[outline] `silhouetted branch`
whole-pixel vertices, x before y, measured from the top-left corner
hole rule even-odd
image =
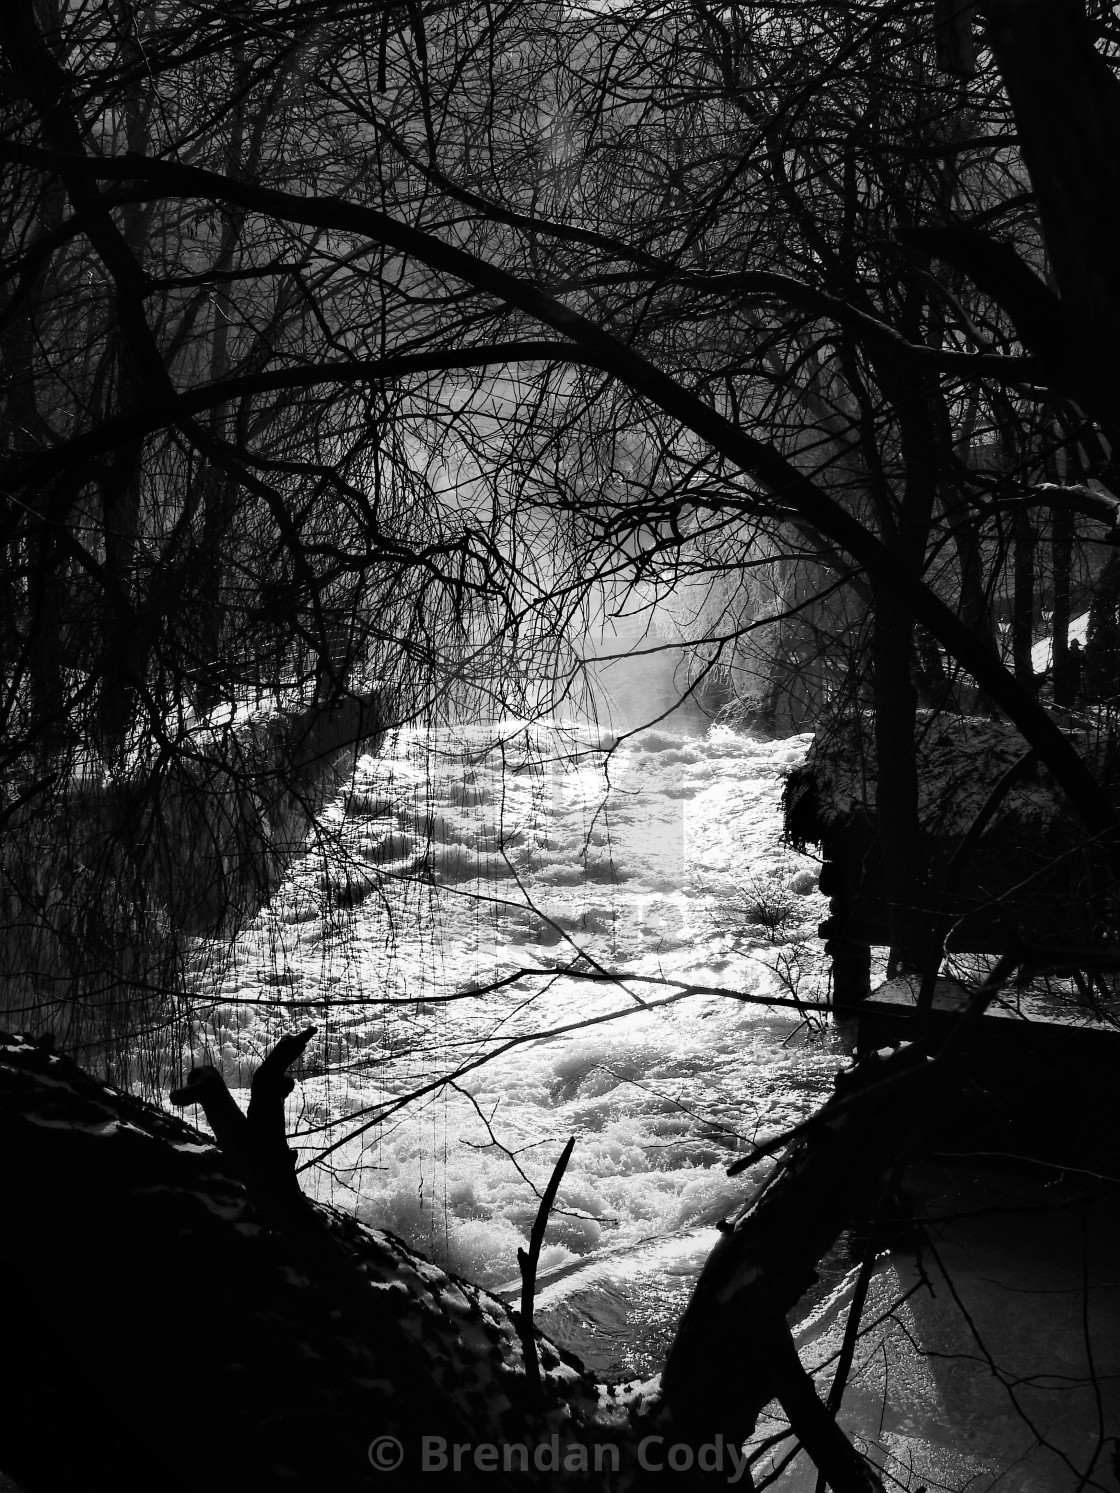
[[[284,1101],[294,1088],[294,1081],[286,1069],[299,1059],[317,1029],[309,1026],[301,1033],[287,1035],[279,1040],[252,1078],[249,1111],[244,1115],[232,1097],[220,1071],[211,1064],[191,1069],[185,1086],[170,1093],[170,1103],[182,1108],[197,1104],[202,1107],[221,1150],[234,1162],[252,1192],[292,1202],[302,1197],[295,1175],[295,1154],[287,1147],[283,1108]]]
[[[519,1331],[523,1347],[527,1382],[539,1397],[542,1391],[540,1368],[535,1339],[533,1321],[536,1273],[546,1228],[559,1186],[575,1146],[575,1137],[571,1136],[558,1159],[539,1205],[530,1236],[528,1252],[518,1247],[517,1257],[522,1279]]]

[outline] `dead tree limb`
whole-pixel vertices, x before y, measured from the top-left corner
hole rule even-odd
[[[901,1152],[924,1132],[935,1094],[933,1063],[913,1046],[887,1059],[871,1058],[846,1077],[852,1088],[838,1091],[750,1205],[721,1236],[706,1263],[683,1316],[662,1377],[662,1394],[674,1420],[702,1439],[719,1432],[730,1442],[743,1442],[752,1432],[760,1409],[779,1392],[772,1356],[757,1351],[758,1336],[773,1337],[772,1316],[790,1311],[814,1279],[816,1265],[853,1218],[872,1212]]]
[[[1009,957],[998,964],[934,1055],[926,1042],[916,1042],[886,1056],[874,1054],[837,1080],[837,1092],[801,1132],[758,1195],[724,1231],[704,1266],[669,1353],[662,1379],[664,1409],[690,1438],[704,1440],[720,1433],[729,1443],[741,1443],[752,1433],[759,1412],[773,1397],[789,1396],[791,1423],[815,1459],[818,1452],[839,1476],[860,1477],[852,1447],[839,1453],[835,1437],[841,1435],[828,1410],[793,1377],[787,1351],[776,1340],[774,1322],[794,1306],[814,1278],[817,1263],[849,1224],[874,1215],[902,1160],[921,1142],[956,1096],[970,1032],[1015,966]],[[834,1424],[832,1433],[822,1435],[822,1417]],[[847,1481],[846,1487],[873,1487],[875,1483]]]
[[[540,1203],[530,1236],[528,1253],[519,1247],[517,1255],[522,1281],[519,1332],[523,1348],[527,1383],[539,1396],[542,1391],[539,1361],[534,1334],[533,1322],[536,1274],[547,1223],[554,1204],[559,1186],[575,1146],[575,1136],[571,1136],[557,1161]]]
[[[295,1083],[287,1069],[298,1060],[317,1030],[310,1026],[301,1033],[284,1035],[276,1044],[252,1078],[249,1111],[244,1115],[233,1099],[218,1069],[208,1064],[191,1069],[185,1085],[169,1094],[171,1104],[183,1108],[198,1104],[204,1112],[220,1148],[236,1166],[257,1202],[297,1204],[303,1198],[294,1174],[295,1155],[287,1146],[283,1106]]]
[[[764,1303],[756,1317],[766,1335],[757,1339],[752,1349],[768,1359],[772,1369],[777,1397],[797,1438],[818,1469],[824,1482],[838,1493],[882,1493],[883,1483],[878,1473],[850,1442],[835,1420],[833,1411],[820,1400],[811,1376],[803,1367],[784,1316],[771,1301],[767,1307]]]

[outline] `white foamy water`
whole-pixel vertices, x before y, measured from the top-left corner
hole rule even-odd
[[[647,1376],[660,1366],[720,1217],[743,1203],[770,1165],[728,1180],[727,1161],[820,1105],[842,1054],[822,1017],[775,1001],[820,1002],[828,981],[816,928],[825,911],[813,863],[781,845],[780,798],[784,774],[803,759],[809,736],[764,744],[726,730],[662,726],[612,746],[588,728],[510,726],[504,731],[401,732],[376,759],[359,761],[351,791],[328,810],[320,837],[233,949],[200,950],[197,1060],[217,1060],[243,1104],[255,1065],[280,1032],[312,1023],[319,1029],[288,1112],[308,1187],[486,1284],[517,1292],[517,1262],[555,1160],[570,1134],[578,1140],[545,1241],[535,1320],[600,1373]],[[1087,1295],[1085,1219],[1065,1217],[1020,1177],[944,1175],[931,1163],[915,1179],[916,1195],[933,1216],[937,1259],[885,1256],[874,1273],[841,1421],[898,1486],[1076,1490],[1092,1460],[1098,1384],[1108,1388],[1117,1299],[1107,1229],[1092,1246],[1108,1279]],[[846,1328],[856,1275],[841,1247],[827,1256],[793,1326],[805,1363],[828,1381]],[[757,1476],[789,1461],[788,1427],[772,1405],[760,1420]],[[783,1488],[813,1490],[817,1473],[803,1456],[781,1473]],[[972,1337],[979,1322],[1000,1366],[994,1374]],[[1038,1440],[1023,1405],[1046,1431]],[[933,1273],[937,1297],[920,1286]]]
[[[360,758],[350,793],[327,811],[322,834],[232,950],[211,949],[201,961],[197,1059],[217,1061],[243,1096],[258,1058],[279,1032],[312,1022],[319,1030],[289,1112],[308,1189],[394,1231],[484,1284],[510,1281],[555,1159],[569,1135],[578,1137],[540,1264],[560,1274],[590,1257],[632,1257],[641,1240],[679,1260],[711,1242],[710,1225],[745,1198],[750,1178],[726,1178],[730,1158],[805,1115],[827,1092],[840,1055],[821,1014],[795,1008],[823,1001],[827,977],[816,927],[825,913],[813,862],[781,845],[780,797],[785,773],[804,758],[810,736],[764,743],[716,726],[703,735],[667,725],[615,743],[587,726],[400,731],[378,758]]]

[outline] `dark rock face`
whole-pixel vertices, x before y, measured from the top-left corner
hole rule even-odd
[[[93,1080],[44,1045],[0,1035],[0,1127],[7,1217],[0,1238],[4,1292],[0,1392],[0,1467],[28,1490],[104,1486],[116,1489],[386,1489],[415,1483],[425,1434],[472,1443],[587,1439],[599,1402],[598,1388],[576,1362],[542,1338],[543,1405],[529,1403],[516,1328],[503,1302],[436,1268],[393,1238],[308,1203],[290,1231],[255,1205],[225,1158],[203,1135],[169,1115]],[[527,1483],[518,1472],[480,1475],[467,1464],[461,1474],[492,1487]],[[371,1466],[370,1446],[389,1446],[384,1471]],[[391,1469],[389,1436],[401,1445],[401,1466]]]

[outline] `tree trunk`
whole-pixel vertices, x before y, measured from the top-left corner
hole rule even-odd
[[[776,1344],[775,1317],[790,1311],[813,1279],[817,1263],[846,1226],[873,1217],[900,1160],[933,1124],[949,1092],[949,1064],[931,1061],[915,1044],[885,1059],[874,1057],[837,1081],[837,1093],[804,1127],[771,1178],[732,1225],[724,1225],[722,1236],[708,1259],[681,1322],[662,1375],[662,1389],[667,1407],[689,1436],[706,1438],[720,1432],[729,1442],[750,1436],[759,1413],[774,1396],[782,1397],[780,1353],[751,1351],[755,1343]]]
[[[925,867],[919,828],[919,790],[915,751],[917,693],[910,674],[914,622],[892,593],[876,587],[872,640],[874,679],[876,764],[876,810],[887,881],[892,890],[889,912],[891,932],[891,965],[897,968],[920,970],[925,960],[929,918],[925,908]]]
[[[1071,653],[1068,634],[1071,617],[1071,578],[1073,543],[1075,534],[1074,514],[1070,509],[1060,504],[1053,509],[1051,542],[1053,579],[1052,647],[1052,676],[1054,705],[1059,708],[1068,709],[1074,706],[1080,681],[1077,663],[1077,651]]]
[[[927,864],[919,826],[919,791],[916,757],[916,718],[918,699],[913,678],[915,618],[894,590],[875,579],[872,643],[877,768],[876,809],[888,882],[894,892],[890,908],[892,969],[922,969],[929,950],[929,915],[926,885]],[[938,445],[933,387],[922,377],[886,363],[880,374],[898,413],[904,476],[901,500],[888,532],[900,569],[919,577],[922,572],[943,454]]]
[[[1116,246],[1120,241],[1120,83],[1096,51],[1081,0],[987,0],[987,31],[1014,113],[1020,149],[1030,175],[1053,274],[1060,293],[1066,345],[1063,360],[1076,371],[1076,397],[1100,425],[1111,446],[1114,478],[1120,441],[1120,364],[1115,355],[1120,342],[1120,286],[1116,274]]]
[[[1035,686],[1032,652],[1033,642],[1035,590],[1034,581],[1034,554],[1037,535],[1026,508],[1016,508],[1013,518],[1013,569],[1014,585],[1011,628],[1014,675],[1024,689],[1034,692]]]

